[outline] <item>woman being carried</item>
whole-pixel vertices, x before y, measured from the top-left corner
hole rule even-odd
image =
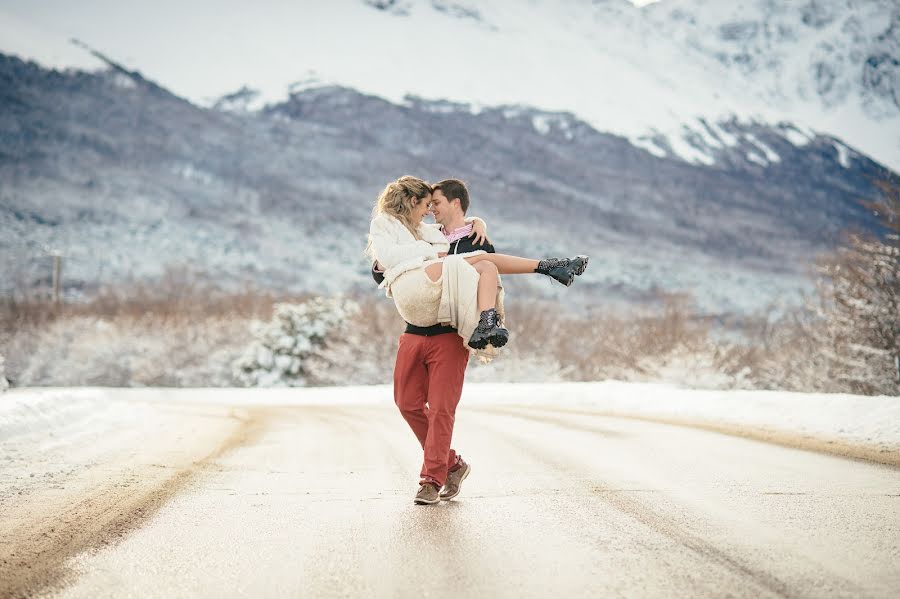
[[[366,253],[385,269],[383,286],[387,287],[387,295],[393,298],[400,315],[408,322],[419,327],[438,324],[449,243],[437,225],[422,222],[430,207],[432,187],[423,180],[408,175],[387,185],[376,201],[370,226],[369,242]],[[478,323],[468,340],[468,346],[479,351],[490,345],[498,349],[507,343],[509,334],[499,321],[497,310],[499,274],[544,274],[568,286],[586,270],[588,256],[561,259],[553,258],[539,260],[501,254],[491,254],[480,250],[453,256],[472,266],[478,274],[477,295]],[[465,219],[475,221],[483,227],[482,219]]]

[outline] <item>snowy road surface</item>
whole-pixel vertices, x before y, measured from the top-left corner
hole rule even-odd
[[[457,415],[454,445],[474,467],[457,500],[427,507],[412,504],[422,454],[394,406],[387,386],[327,405],[339,392],[282,391],[263,397],[264,391],[127,391],[67,390],[0,417],[0,596],[140,597],[896,597],[900,591],[900,470],[896,466],[837,456],[688,427],[609,416],[590,406],[559,405],[559,397],[546,396],[524,405],[479,396],[485,387],[468,386]],[[304,393],[314,401],[293,403],[282,399]],[[203,401],[184,401],[190,393],[203,394]]]

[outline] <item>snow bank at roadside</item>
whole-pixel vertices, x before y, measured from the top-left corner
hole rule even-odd
[[[900,397],[766,391],[731,391],[686,389],[664,384],[608,382],[519,385],[479,385],[479,395],[492,401],[514,404],[550,404],[562,407],[580,407],[617,415],[657,419],[696,425],[724,425],[736,428],[749,428],[876,448],[900,453]]]
[[[0,442],[24,435],[51,431],[83,419],[88,420],[99,411],[103,411],[103,406],[98,400],[97,390],[89,388],[74,388],[40,389],[12,389],[0,397]]]
[[[834,394],[814,394],[766,391],[714,391],[683,389],[668,385],[607,381],[588,383],[471,384],[465,385],[461,407],[503,404],[595,410],[606,414],[647,418],[696,425],[726,426],[762,430],[863,446],[900,453],[900,397],[875,397]],[[0,442],[23,432],[47,431],[62,422],[82,421],[81,426],[90,427],[95,410],[102,411],[114,404],[120,407],[116,418],[123,418],[122,406],[132,405],[134,418],[138,419],[152,403],[201,404],[227,406],[363,405],[392,405],[393,395],[390,385],[344,387],[268,389],[210,388],[45,388],[15,389],[0,397]]]
[[[0,397],[0,446],[28,451],[32,448],[43,451],[85,443],[95,443],[98,438],[107,438],[111,435],[139,436],[145,432],[159,426],[167,417],[163,410],[147,402],[127,400],[117,397],[114,390],[84,387],[80,388],[12,388]]]

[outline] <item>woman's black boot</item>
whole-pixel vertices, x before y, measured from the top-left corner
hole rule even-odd
[[[547,275],[567,286],[571,285],[575,277],[581,275],[586,269],[588,263],[589,257],[585,255],[580,255],[573,258],[550,258],[541,260],[534,272]]]
[[[500,319],[495,309],[491,308],[480,313],[480,321],[467,344],[473,348],[478,350],[483,349],[489,344],[496,348],[502,347],[507,343],[509,336],[508,330],[500,326]]]

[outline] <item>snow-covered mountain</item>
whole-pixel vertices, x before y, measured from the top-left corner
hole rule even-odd
[[[0,294],[50,285],[50,251],[64,253],[63,287],[71,295],[107,283],[154,279],[170,264],[202,272],[231,288],[247,281],[271,289],[331,292],[357,287],[376,294],[362,251],[372,202],[386,182],[408,172],[434,181],[453,175],[470,183],[474,212],[491,222],[493,241],[500,251],[535,256],[589,253],[593,269],[563,296],[568,305],[641,301],[661,291],[690,292],[710,312],[747,311],[797,296],[796,291],[809,285],[806,269],[815,253],[833,248],[839,231],[848,226],[876,230],[875,219],[856,202],[876,194],[871,180],[888,175],[884,168],[831,137],[804,133],[790,125],[747,124],[735,120],[706,122],[723,142],[714,165],[693,164],[637,147],[622,137],[598,131],[572,114],[518,106],[485,107],[474,113],[470,106],[409,96],[398,104],[345,87],[299,87],[288,100],[257,111],[245,109],[253,94],[245,90],[209,108],[190,103],[144,77],[112,62],[104,73],[51,71],[0,53]],[[547,281],[533,277],[505,283],[520,299],[526,292],[562,298]]]
[[[816,129],[836,134],[897,170],[900,153],[900,4],[893,0],[814,0],[781,2],[768,0],[732,2],[709,0],[667,0],[645,8],[644,13],[650,22],[683,45],[713,57],[757,91],[770,110],[761,111],[767,117],[807,123]]]
[[[716,164],[732,139],[709,124],[724,121],[773,125],[785,122],[808,139],[814,130],[842,139],[844,163],[863,153],[896,170],[900,168],[900,8],[895,0],[664,0],[640,8],[624,0],[349,0],[241,3],[160,1],[149,3],[70,2],[51,0],[35,4],[0,4],[0,49],[54,66],[97,66],[91,57],[65,40],[77,36],[196,104],[237,103],[250,109],[284,101],[289,93],[309,85],[338,84],[399,103],[408,95],[464,103],[474,114],[486,107],[521,104],[545,110],[571,112],[600,131],[618,134],[653,153],[703,165]],[[753,154],[768,164],[774,158],[762,150]],[[803,141],[791,132],[785,139]]]

